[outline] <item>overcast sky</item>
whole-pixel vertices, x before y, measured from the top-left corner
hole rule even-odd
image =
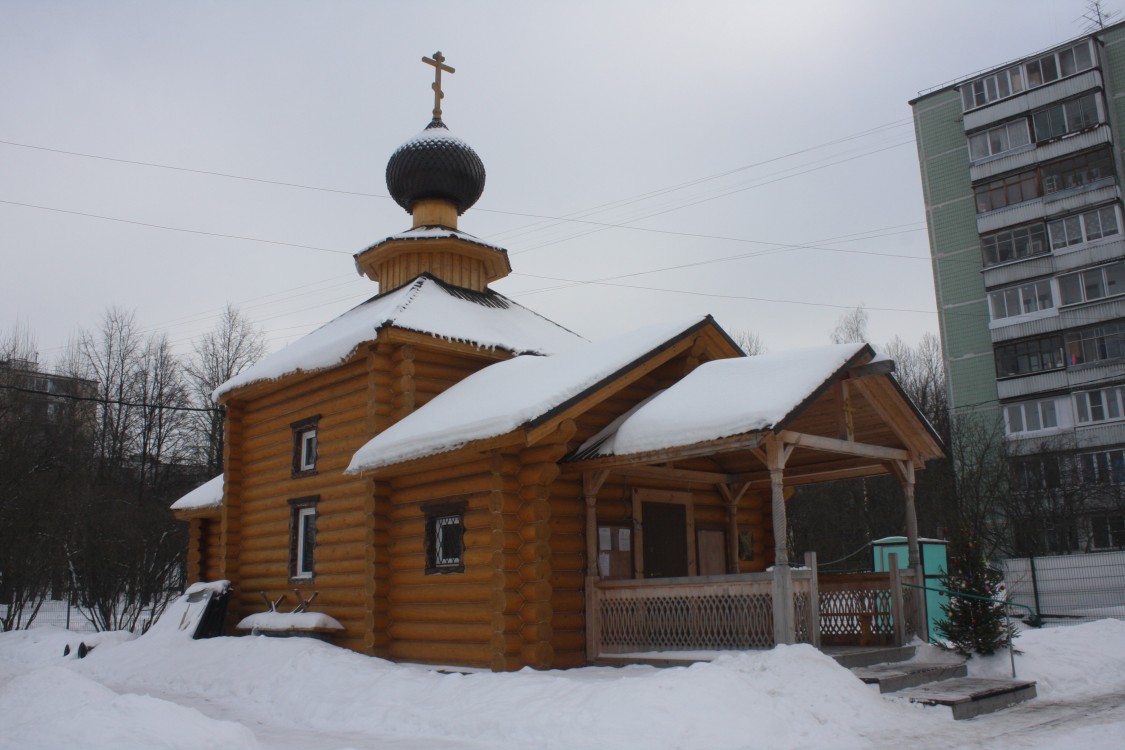
[[[146,329],[166,332],[181,351],[212,325],[225,302],[234,303],[268,332],[271,349],[278,348],[377,292],[374,283],[356,275],[351,254],[410,226],[410,217],[388,197],[383,172],[390,153],[430,121],[432,69],[419,59],[440,49],[457,72],[444,78],[444,122],[479,152],[489,173],[482,200],[461,218],[461,230],[508,248],[514,273],[494,288],[589,338],[605,337],[651,321],[712,313],[728,331],[755,331],[771,351],[822,343],[842,312],[862,303],[870,313],[869,337],[878,344],[898,335],[911,342],[938,329],[909,99],[926,89],[1080,35],[1084,0],[821,2],[303,2],[71,2],[0,0],[0,329],[21,321],[33,330],[48,365],[77,328],[93,326],[110,304],[133,310]]]

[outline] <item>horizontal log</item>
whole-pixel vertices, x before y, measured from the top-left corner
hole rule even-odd
[[[404,604],[395,605],[389,612],[390,618],[397,622],[442,623],[481,623],[492,626],[494,614],[488,601],[451,604],[436,603]]]
[[[493,474],[494,457],[474,457],[463,462],[447,466],[440,467],[421,473],[415,473],[394,477],[390,483],[394,488],[396,492],[414,487],[457,478],[474,474]]]
[[[441,664],[454,664],[484,668],[488,668],[491,662],[492,652],[489,643],[476,644],[437,642],[403,641],[392,640],[388,649],[390,656],[394,660],[418,663]]]
[[[579,611],[560,611],[555,607],[552,616],[552,622],[554,626],[556,635],[570,631],[582,633],[584,637],[585,622],[585,618],[583,613]]]
[[[387,630],[393,641],[415,641],[471,643],[491,643],[492,630],[490,623],[424,622],[408,622],[395,620]]]
[[[552,557],[573,554],[583,554],[585,551],[585,540],[583,536],[579,536],[575,534],[567,534],[559,533],[552,524],[552,532],[550,538]]]
[[[392,513],[392,518],[396,518],[399,510],[408,504],[456,498],[465,495],[490,492],[503,489],[503,482],[493,474],[474,473],[470,475],[436,481],[405,488],[396,488],[394,492],[395,509]]]
[[[465,572],[440,574],[425,574],[424,565],[414,568],[395,568],[392,561],[392,567],[389,579],[393,592],[398,586],[420,586],[425,585],[434,588],[445,588],[450,589],[459,588],[476,584],[486,584],[491,580],[492,570],[486,567],[465,568]]]
[[[388,596],[393,608],[394,604],[413,602],[470,602],[488,600],[491,595],[491,588],[485,583],[467,583],[459,586],[435,586],[427,584],[393,584]]]

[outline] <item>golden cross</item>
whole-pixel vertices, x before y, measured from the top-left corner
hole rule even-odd
[[[455,68],[444,64],[445,58],[439,50],[434,53],[433,58],[423,56],[422,61],[427,64],[434,66],[435,70],[435,82],[431,85],[435,95],[434,102],[433,117],[439,121],[441,118],[441,100],[444,96],[441,87],[441,72],[455,73]]]

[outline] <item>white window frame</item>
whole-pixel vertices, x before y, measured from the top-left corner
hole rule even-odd
[[[1044,107],[1032,113],[1031,118],[1031,136],[1034,143],[1039,144],[1066,137],[1075,133],[1096,127],[1103,123],[1105,119],[1099,99],[1095,92],[1089,93]],[[1059,110],[1062,118],[1063,130],[1057,134],[1041,135],[1036,126],[1036,119],[1044,115],[1050,116],[1055,110]],[[1094,122],[1088,123],[1079,121],[1078,114],[1085,111],[1085,107],[1078,106],[1087,99],[1092,100],[1094,112]]]
[[[301,431],[299,437],[300,442],[299,471],[311,471],[316,469],[318,443],[317,438],[318,430],[314,427]]]
[[[1066,274],[1059,275],[1059,306],[1070,306],[1105,300],[1125,294],[1125,261],[1115,261],[1115,262]],[[1077,289],[1080,293],[1081,299],[1063,300],[1063,294],[1072,279],[1077,279]],[[1090,284],[1091,280],[1097,280],[1103,293],[1094,297],[1090,292]],[[1115,287],[1111,292],[1111,282]]]
[[[1092,425],[1119,421],[1125,418],[1125,386],[1115,386],[1107,388],[1073,393],[1076,421],[1078,425]]]
[[[983,131],[978,132],[969,136],[970,150],[970,161],[978,162],[1018,149],[1032,146],[1031,129],[1027,118],[1021,118]],[[1023,142],[1013,144],[1013,133],[1022,133]],[[1004,145],[997,145],[997,139],[1002,139]],[[983,144],[983,154],[977,147]]]
[[[1078,455],[1077,464],[1081,481],[1085,485],[1113,485],[1125,483],[1125,452],[1121,449],[1110,449],[1083,453]]]
[[[1090,38],[1077,43],[980,78],[966,82],[959,87],[963,113],[1024,92],[1080,73],[1097,67],[1096,50],[1092,47]],[[1048,58],[1054,66],[1056,75],[1049,80],[1042,80],[1042,64]],[[1033,83],[1027,69],[1037,63],[1040,69],[1039,80]],[[1069,57],[1073,62],[1073,70],[1063,73],[1063,63]],[[1078,51],[1084,47],[1084,54]]]
[[[1056,307],[1055,300],[1056,294],[1050,279],[1042,279],[1034,281],[1025,282],[988,292],[989,312],[992,323],[1004,325],[1032,317],[1039,317],[1052,313]],[[1042,306],[1040,299],[1045,289],[1050,303]],[[1014,301],[1017,308],[1014,312],[1010,309]],[[1004,313],[998,315],[998,311]]]
[[[1041,222],[1015,227],[981,237],[982,260],[985,266],[990,267],[1011,263],[1050,253],[1050,244],[1046,226]],[[1004,245],[1010,247],[1012,258],[1001,258],[1001,249]],[[1017,253],[1021,245],[1027,250],[1024,254]]]
[[[1065,426],[1065,422],[1058,400],[1054,398],[1048,398],[1007,404],[1003,408],[1006,434],[1013,437],[1021,437],[1032,434],[1055,431]]]
[[[1084,244],[1121,234],[1121,215],[1116,205],[1109,205],[1077,214],[1073,214],[1049,221],[1047,225],[1048,240],[1052,251],[1068,251]],[[1104,232],[1107,218],[1112,218],[1112,232]],[[1096,219],[1097,230],[1090,230]]]
[[[1125,547],[1125,516],[1120,512],[1097,513],[1090,517],[1090,529],[1089,548],[1094,549],[1117,549]],[[1099,530],[1096,526],[1104,524],[1105,540],[1109,544],[1099,544]]]
[[[315,506],[310,505],[296,508],[295,519],[295,527],[296,541],[295,546],[292,579],[308,579],[314,577],[315,562],[311,558],[306,568],[305,554],[307,550],[315,550],[315,526],[317,513]],[[308,534],[311,528],[312,534]]]
[[[1085,328],[1067,331],[1064,336],[1064,343],[1068,367],[1112,361],[1125,356],[1125,320],[1116,320]]]

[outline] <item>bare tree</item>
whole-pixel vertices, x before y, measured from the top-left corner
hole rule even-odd
[[[830,334],[830,340],[836,344],[865,342],[867,337],[868,314],[862,303],[855,308],[842,314]]]
[[[260,360],[266,351],[264,335],[236,308],[228,303],[216,327],[194,343],[192,358],[186,364],[186,372],[193,399],[197,407],[213,407],[212,393],[222,384]],[[223,434],[223,414],[217,409],[207,413],[196,413],[196,425],[201,441],[201,462],[207,466],[209,474],[214,475],[222,472]]]
[[[141,366],[142,345],[134,314],[113,306],[104,313],[100,329],[94,332],[84,332],[79,342],[85,373],[98,384],[99,408],[98,431],[99,471],[103,473],[116,471],[124,467],[129,456],[130,444],[138,414],[134,403],[139,400],[136,388],[138,371]]]
[[[757,332],[746,330],[737,330],[732,333],[732,338],[747,356],[756,356],[767,352],[767,347]]]
[[[182,367],[174,354],[165,335],[153,336],[146,343],[137,372],[137,395],[141,398],[137,420],[136,447],[139,465],[138,487],[142,492],[149,488],[160,491],[163,469],[168,464],[180,464],[187,456],[191,418],[187,409],[190,401]]]

